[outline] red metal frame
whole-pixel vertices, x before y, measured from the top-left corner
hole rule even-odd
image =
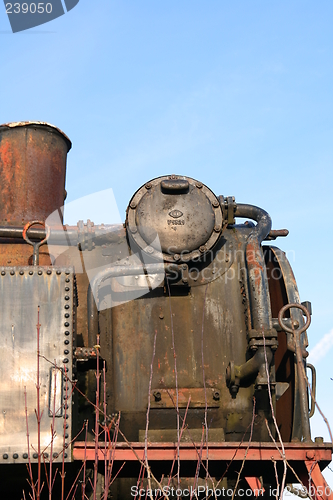
[[[220,443],[209,443],[208,454],[208,459],[214,461],[228,461],[232,460],[241,461],[244,459],[245,451],[249,447],[246,458],[249,461],[283,461],[281,453],[276,447],[274,443],[251,443],[250,446],[246,443],[224,442]],[[332,448],[330,443],[318,444],[314,444],[284,443],[285,453],[286,459],[291,462],[298,461],[304,462],[306,461],[312,464],[316,462],[331,462]],[[144,451],[144,443],[140,442],[134,442],[132,443],[118,443],[109,450],[110,458],[112,453],[113,461],[135,461],[142,458]],[[147,451],[147,457],[149,461],[172,461],[177,453],[177,448],[176,444],[168,442],[169,443],[149,443]],[[82,442],[76,442],[73,447],[73,456],[74,460],[84,460],[85,455],[87,460],[95,460],[95,443],[91,442],[86,443]],[[193,461],[197,461],[201,443],[180,443],[179,448],[179,454],[180,460]],[[105,460],[104,451],[104,443],[101,442],[99,447],[98,456],[99,460]],[[206,446],[204,456],[206,457]]]
[[[320,466],[324,468],[332,459],[332,445],[328,443],[284,443],[285,457],[295,470],[306,488],[309,490],[313,500],[333,500],[333,494],[322,474]],[[281,452],[274,443],[260,443],[256,442],[248,443],[224,442],[220,443],[209,443],[208,452],[208,461],[243,461],[258,462],[259,470],[263,470],[264,462],[272,464],[272,461],[282,462],[283,458]],[[174,443],[148,443],[147,458],[149,462],[158,462],[173,461],[177,455],[179,448],[179,457],[181,461],[197,461],[200,454],[201,443],[180,443],[179,447]],[[145,456],[145,446],[143,442],[123,443],[118,443],[107,449],[107,456],[105,456],[104,443],[100,442],[98,449],[98,460],[103,461],[112,459],[113,462],[125,462],[142,461]],[[96,451],[94,442],[76,442],[73,447],[73,460],[81,460],[94,461]],[[251,477],[245,477],[250,487],[256,488],[258,484],[257,478]],[[204,461],[207,457],[207,451],[205,446],[204,455]]]

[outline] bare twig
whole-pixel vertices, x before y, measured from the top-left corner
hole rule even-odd
[[[175,341],[174,330],[172,310],[171,301],[171,295],[170,286],[168,278],[166,279],[167,285],[169,298],[170,316],[171,326],[172,340],[172,344],[174,360],[175,379],[176,397],[177,422],[177,443],[179,443],[180,428],[179,405],[178,381],[177,363],[175,345]],[[179,444],[177,444],[177,462],[178,466],[177,477],[177,491],[180,487],[180,461],[179,448]],[[177,500],[179,497],[177,494]]]
[[[204,354],[204,328],[205,310],[206,300],[208,287],[208,283],[206,286],[203,303],[202,321],[201,338],[201,354],[203,381],[204,390],[205,404],[204,422],[205,430],[206,452],[206,480],[205,478],[206,484],[207,489],[208,467],[209,452],[208,449],[208,435],[207,412],[207,399],[206,382],[205,377]]]
[[[153,347],[153,351],[150,370],[150,375],[148,393],[148,406],[146,416],[145,442],[145,461],[147,473],[148,487],[150,495],[151,500],[153,500],[152,496],[150,468],[148,462],[148,431],[149,425],[150,403],[150,399],[152,382],[153,372],[153,365],[155,356],[156,348],[157,332],[157,328],[155,331]]]
[[[248,444],[246,449],[241,467],[238,473],[238,474],[234,490],[232,495],[232,499],[230,500],[234,500],[234,499],[239,482],[242,471],[243,470],[246,459],[248,452],[252,439],[254,422],[255,418],[255,407],[256,401],[254,397],[253,398],[253,409],[251,425],[250,435]]]
[[[287,461],[286,461],[284,445],[282,439],[277,423],[274,410],[272,399],[270,384],[270,378],[269,369],[266,350],[265,336],[264,331],[262,332],[263,336],[264,351],[265,361],[266,373],[267,379],[267,383],[269,398],[270,405],[272,417],[274,424],[281,446],[284,469],[281,485],[280,500],[282,500],[283,496],[283,492],[285,487],[285,483],[287,470]]]

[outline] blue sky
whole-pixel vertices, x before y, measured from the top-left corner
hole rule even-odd
[[[292,261],[302,300],[311,300],[313,307],[312,325],[309,330],[310,351],[323,339],[322,350],[317,348],[315,357],[318,374],[318,402],[333,423],[332,382],[333,326],[331,301],[333,280],[330,217],[333,212],[332,190],[333,134],[333,64],[333,2],[241,0],[231,1],[219,0],[199,1],[195,0],[93,1],[81,0],[73,10],[52,22],[28,31],[12,35],[4,7],[0,4],[0,87],[1,93],[0,122],[27,120],[47,121],[60,127],[73,140],[73,148],[68,157],[67,189],[69,201],[105,188],[112,188],[122,219],[128,201],[135,190],[150,178],[169,173],[188,175],[204,182],[217,194],[234,195],[237,201],[262,206],[272,215],[274,229],[287,227],[290,231],[289,238],[276,242],[282,249],[295,252]],[[94,222],[112,223],[113,216],[100,207],[90,207]],[[313,435],[328,435],[319,417],[313,419]],[[333,484],[333,473],[327,478]]]

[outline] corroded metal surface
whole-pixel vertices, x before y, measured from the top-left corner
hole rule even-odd
[[[39,219],[44,220],[53,212],[63,206],[65,195],[66,156],[71,146],[69,139],[57,128],[43,122],[19,122],[0,126],[0,181],[1,185],[0,198],[0,218],[1,224],[16,224],[20,225],[32,220]]]

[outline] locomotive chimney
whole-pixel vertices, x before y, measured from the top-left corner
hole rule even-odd
[[[63,206],[65,193],[66,156],[71,147],[71,141],[63,132],[54,126],[43,122],[17,122],[0,125],[0,225],[6,225],[21,226],[30,221],[37,220],[45,221],[52,212]]]

